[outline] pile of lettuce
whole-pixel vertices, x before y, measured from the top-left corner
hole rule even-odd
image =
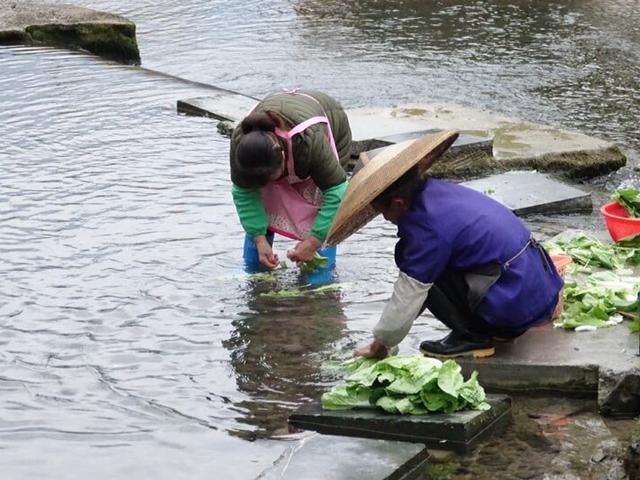
[[[567,281],[564,288],[565,302],[563,313],[555,325],[566,329],[589,330],[596,328],[607,327],[622,322],[624,313],[634,320],[629,326],[632,331],[637,331],[640,326],[636,313],[640,307],[637,294],[640,287],[637,276],[620,275],[610,271],[595,272],[579,283],[572,281]]]
[[[574,235],[558,239],[552,242],[545,243],[545,247],[550,254],[560,254],[569,255],[579,265],[588,269],[592,267],[599,267],[612,270],[616,270],[628,265],[640,265],[640,248],[635,248],[625,243],[604,243],[591,236],[581,232]],[[583,268],[582,271],[588,271]]]
[[[394,356],[381,360],[359,358],[347,361],[341,365],[351,372],[345,383],[337,385],[321,397],[322,408],[329,410],[336,410],[377,407],[389,413],[418,415],[437,412],[450,413],[468,409],[485,410],[491,408],[485,401],[485,391],[477,380],[477,372],[474,372],[466,382],[461,373],[461,368],[454,360],[441,361],[419,355],[414,356]]]
[[[545,248],[552,254],[562,254],[571,256],[575,263],[568,267],[564,290],[565,302],[563,312],[555,326],[567,329],[586,330],[610,326],[621,322],[625,318],[630,320],[629,329],[633,332],[640,332],[640,303],[637,296],[640,291],[640,278],[625,267],[640,265],[640,249],[627,246],[623,244],[605,243],[583,233],[545,243]]]

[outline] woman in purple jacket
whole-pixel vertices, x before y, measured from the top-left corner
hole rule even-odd
[[[350,234],[349,225],[362,225],[363,210],[357,206],[369,204],[387,220],[398,226],[398,240],[395,250],[395,261],[400,271],[392,295],[373,331],[374,339],[370,344],[355,350],[354,355],[383,357],[407,335],[415,320],[426,308],[452,332],[440,340],[421,342],[420,349],[425,355],[443,357],[470,355],[480,357],[494,355],[494,341],[515,338],[531,327],[549,320],[555,310],[563,282],[547,252],[533,238],[527,227],[507,208],[485,195],[465,187],[425,176],[424,172],[457,138],[456,132],[445,132],[435,136],[419,139],[400,152],[371,160],[352,178],[329,235],[328,243],[338,242]]]

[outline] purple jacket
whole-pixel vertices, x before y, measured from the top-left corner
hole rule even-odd
[[[499,264],[503,267],[500,277],[489,289],[475,311],[489,325],[506,328],[520,328],[532,325],[557,302],[559,292],[564,284],[547,255],[534,246],[525,247],[532,235],[527,227],[507,208],[485,195],[460,185],[429,178],[398,226],[398,241],[395,254],[396,264],[402,272],[423,283],[435,283],[441,274],[447,270],[465,272],[490,264]],[[514,256],[518,257],[505,265]]]

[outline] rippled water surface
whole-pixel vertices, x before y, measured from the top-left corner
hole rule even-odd
[[[83,54],[48,48],[0,47],[0,320],[3,332],[0,342],[0,465],[4,478],[211,478],[255,478],[282,454],[288,412],[309,399],[316,398],[333,376],[320,367],[325,360],[346,356],[354,344],[365,341],[396,276],[391,257],[394,229],[378,220],[342,248],[337,271],[341,292],[298,299],[271,299],[261,295],[275,285],[245,276],[240,267],[242,233],[230,201],[227,162],[228,143],[208,120],[176,115],[176,99],[207,94],[208,88],[145,70],[117,65]],[[350,107],[441,100],[461,103],[579,129],[619,142],[630,150],[639,146],[640,10],[637,1],[523,2],[344,2],[330,1],[270,2],[80,0],[75,3],[122,14],[136,22],[144,67],[258,96],[280,86],[313,86],[334,94]],[[597,215],[529,220],[541,235],[550,235],[570,225],[600,226]],[[600,188],[636,181],[630,169],[591,184],[597,202],[605,197]],[[295,286],[301,281],[292,268],[276,277],[279,286]],[[429,325],[421,320],[404,347],[409,352]],[[283,254],[288,244],[280,242],[276,248]]]

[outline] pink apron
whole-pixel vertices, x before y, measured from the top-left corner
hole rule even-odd
[[[268,217],[269,230],[291,239],[302,240],[309,234],[318,211],[322,205],[323,194],[310,177],[302,179],[295,174],[292,138],[310,126],[320,123],[325,123],[327,127],[327,137],[338,162],[339,157],[327,115],[313,117],[295,126],[289,131],[279,129],[275,130],[276,135],[286,142],[287,148],[286,156],[287,160],[287,176],[268,184],[260,190],[263,204]],[[285,94],[302,95],[319,102],[309,95],[293,91]]]

